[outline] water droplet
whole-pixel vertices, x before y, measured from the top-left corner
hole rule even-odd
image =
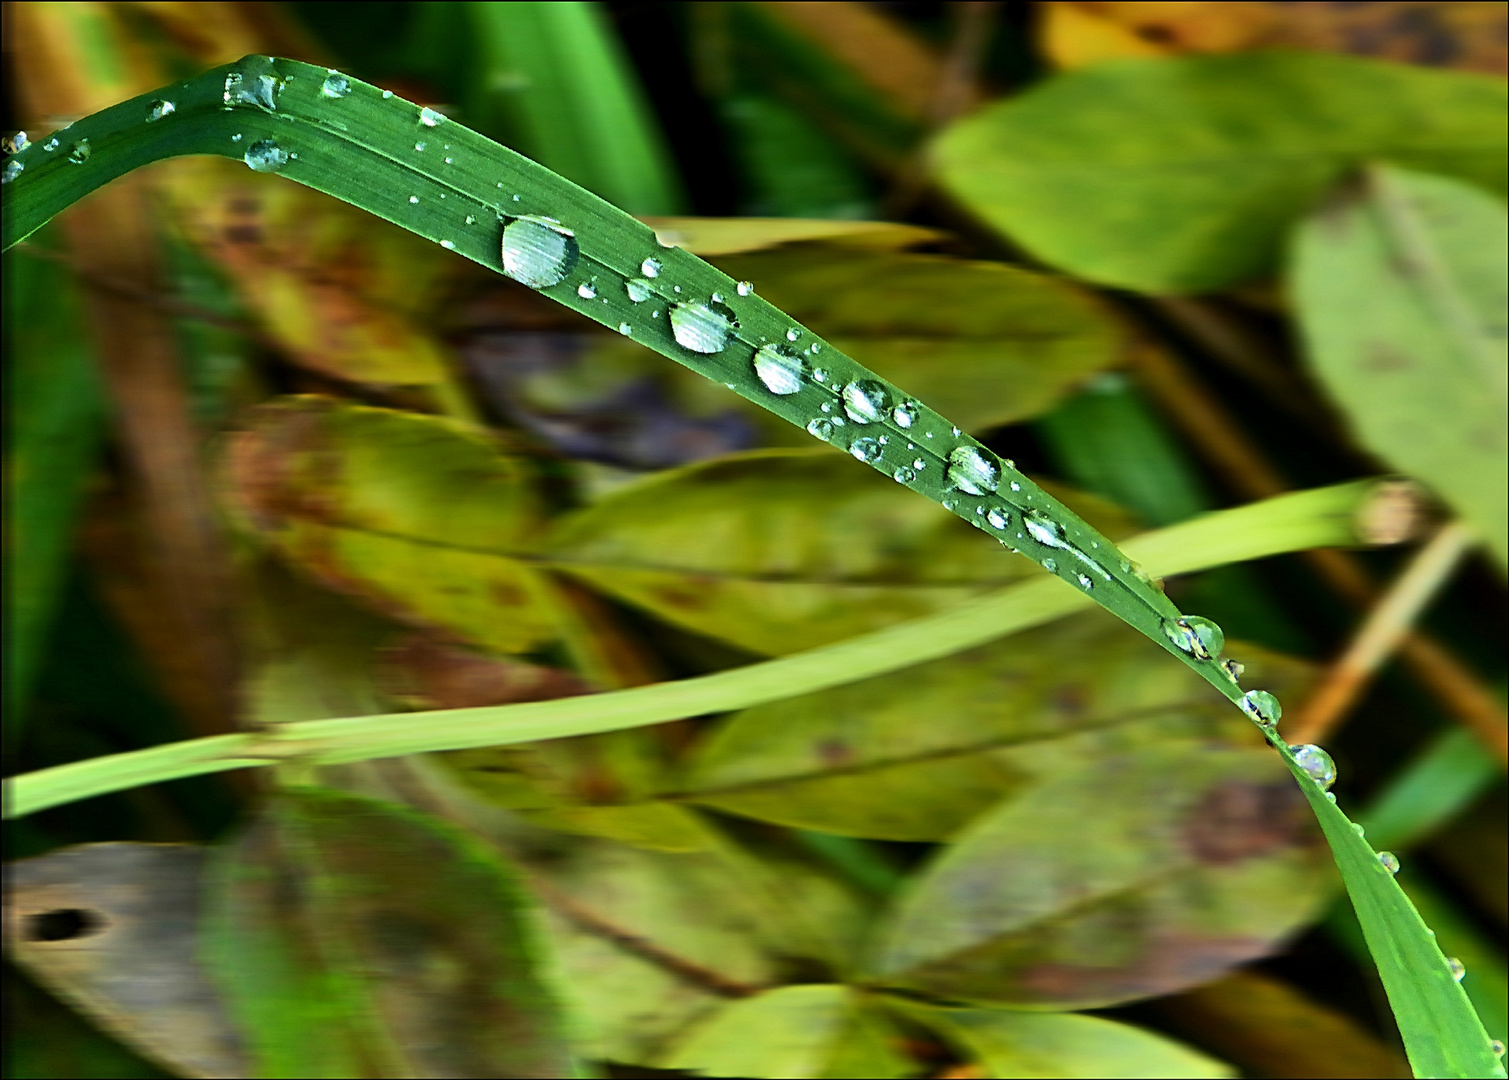
[[[1087,590],[1093,588],[1093,580],[1088,576],[1082,573],[1077,575],[1077,579],[1080,585]]]
[[[808,347],[808,352],[815,355],[821,351],[822,347],[821,343],[815,342]]]
[[[223,100],[226,105],[251,105],[270,111],[275,111],[277,97],[283,86],[282,82],[272,74],[249,74],[242,71],[228,72],[224,85]],[[270,62],[264,57],[250,58],[265,65]]]
[[[1209,657],[1219,657],[1224,649],[1224,632],[1214,621],[1197,616],[1186,616],[1185,621],[1195,632]]]
[[[176,110],[176,106],[171,100],[161,99],[152,102],[149,107],[147,122],[154,122],[159,121],[173,114]]]
[[[450,250],[454,250],[455,244],[449,239],[440,241],[440,246],[445,249]]]
[[[24,170],[24,163],[13,159],[7,161],[0,173],[0,184],[5,184],[9,183],[18,177]]]
[[[47,152],[55,151],[61,144],[59,139],[55,136],[50,138],[42,144],[42,149]]]
[[[414,144],[415,151],[420,152],[425,151],[427,145],[424,141],[419,141]]]
[[[237,133],[231,136],[231,142],[240,142],[244,136],[242,133]]]
[[[820,417],[814,419],[808,423],[807,428],[808,432],[818,438],[828,440],[833,436],[834,424],[828,419]]]
[[[444,158],[444,163],[448,165],[453,163],[453,159],[448,156]]]
[[[892,413],[893,420],[901,428],[908,429],[912,427],[916,421],[919,413],[916,403],[908,401],[897,405]]]
[[[771,343],[763,346],[755,353],[752,362],[755,373],[765,387],[773,393],[784,396],[796,393],[803,387],[808,370],[807,362],[781,346]]]
[[[337,72],[333,72],[323,81],[320,92],[325,98],[338,99],[348,96],[350,92],[349,80],[343,75]]]
[[[1054,547],[1061,547],[1065,546],[1063,539],[1063,529],[1062,525],[1035,512],[1024,515],[1024,523],[1027,530],[1034,540],[1045,546]]]
[[[1448,957],[1447,962],[1448,968],[1454,980],[1458,982],[1462,981],[1466,973],[1465,965],[1456,957]]]
[[[1042,560],[1042,566],[1051,573],[1057,573],[1057,564],[1055,559],[1051,557]]]
[[[444,122],[448,118],[441,113],[428,107],[425,107],[420,109],[419,118],[420,124],[429,128],[433,128]]]
[[[394,96],[392,90],[383,90],[381,93],[381,97],[386,100],[391,98]]]
[[[89,158],[92,152],[88,139],[87,138],[79,141],[72,146],[67,159],[72,163],[77,164],[81,164]]]
[[[826,369],[820,368],[813,368],[813,377],[817,382],[822,383],[827,381],[829,374]]]
[[[1501,1058],[1505,1057],[1506,1053],[1506,1047],[1504,1042],[1494,1038],[1490,1043],[1490,1049],[1495,1056]]]
[[[648,281],[636,278],[626,281],[625,286],[626,293],[631,301],[635,303],[643,302],[651,296],[651,288]]]
[[[982,495],[994,493],[998,487],[1000,475],[1000,467],[991,455],[971,445],[963,445],[954,448],[949,454],[946,478],[951,485],[969,494]]]
[[[1227,659],[1222,662],[1222,668],[1227,676],[1235,683],[1239,683],[1242,675],[1246,669],[1244,665],[1232,659]]]
[[[1352,822],[1351,827],[1355,834],[1360,837],[1365,836],[1365,827],[1360,823],[1356,822]]]
[[[1178,648],[1200,660],[1208,660],[1218,655],[1224,644],[1224,634],[1214,622],[1197,616],[1164,620],[1163,628],[1166,635]]]
[[[272,139],[264,139],[250,144],[244,155],[244,161],[253,171],[268,173],[281,171],[289,159],[289,154]]]
[[[418,195],[411,195],[408,200],[410,204],[418,204],[419,200]]]
[[[652,257],[644,259],[640,267],[642,275],[646,278],[652,279],[658,277],[663,265],[660,261]]]
[[[883,450],[878,440],[868,437],[862,437],[854,440],[849,447],[850,453],[860,461],[869,462],[875,462],[881,457]]]
[[[1381,866],[1391,874],[1397,874],[1400,870],[1400,863],[1396,856],[1387,851],[1381,851],[1376,854]]]
[[[951,429],[951,433],[956,437],[961,435],[962,433],[961,429],[955,426]]]
[[[577,293],[579,297],[590,300],[596,298],[597,292],[595,285],[589,282],[584,282],[577,287]]]
[[[1289,747],[1302,771],[1324,789],[1330,789],[1336,778],[1336,768],[1330,755],[1320,747],[1312,744]]]
[[[846,414],[854,423],[867,424],[878,421],[888,404],[888,396],[883,385],[873,380],[858,380],[844,386],[840,394],[841,401]]]
[[[5,139],[3,147],[6,153],[11,154],[19,153],[30,145],[30,141],[25,131],[18,131]]]
[[[1325,795],[1326,798],[1330,803],[1335,804],[1337,801],[1335,794],[1331,792],[1326,792]]]
[[[474,224],[476,219],[471,215],[467,215],[465,219],[465,224],[470,226]]]
[[[916,479],[916,473],[911,469],[903,466],[896,469],[893,474],[893,479],[898,482],[905,484],[910,483]]]
[[[675,340],[684,348],[694,352],[708,354],[720,352],[725,346],[732,329],[737,327],[738,323],[731,310],[724,305],[687,302],[671,305],[669,316]]]
[[[532,288],[541,289],[557,284],[569,274],[576,264],[579,256],[579,248],[573,234],[551,218],[524,216],[516,219],[507,225],[503,231],[501,247],[504,273]]]
[[[800,331],[794,328],[790,328],[786,333],[787,341],[794,342],[800,337]]]
[[[737,283],[736,289],[739,296],[748,296],[754,294],[754,287],[750,281],[741,281]]]
[[[1245,693],[1239,701],[1240,708],[1254,721],[1265,728],[1273,727],[1282,716],[1282,706],[1274,695],[1266,691],[1256,690]]]
[[[1010,522],[1009,515],[999,508],[991,508],[987,514],[987,520],[991,526],[997,529],[1004,529],[1008,527]]]

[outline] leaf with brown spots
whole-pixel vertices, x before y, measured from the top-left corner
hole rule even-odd
[[[1333,891],[1334,878],[1323,842],[1282,762],[1269,751],[1219,750],[1197,741],[1169,739],[1047,778],[1028,797],[1007,803],[978,820],[932,862],[900,900],[872,958],[874,973],[881,983],[949,999],[1038,1008],[1086,1009],[1166,994],[1208,981],[1232,967],[1272,952],[1317,913]]]
[[[992,807],[1025,791],[1038,779],[1109,753],[1118,753],[1170,738],[1198,738],[1229,746],[1255,745],[1254,731],[1187,668],[1148,663],[1150,645],[1096,611],[893,674],[748,709],[724,721],[688,759],[676,797],[736,814],[795,827],[854,836],[911,841],[947,839]],[[1309,664],[1234,644],[1256,682],[1290,698],[1301,697],[1313,674]],[[1241,815],[1250,809],[1238,797],[1225,793],[1213,797],[1212,811]],[[1213,852],[1237,839],[1217,822],[1200,842]]]

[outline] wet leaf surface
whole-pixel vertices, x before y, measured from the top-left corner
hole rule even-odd
[[[1196,741],[1169,740],[1048,778],[1028,798],[1007,803],[976,821],[914,881],[878,943],[872,964],[881,982],[955,1000],[1065,1009],[1095,1007],[1173,992],[1199,984],[1240,963],[1269,953],[1313,916],[1335,887],[1324,844],[1284,766],[1267,750],[1216,750]]]
[[[305,395],[260,407],[229,445],[224,468],[226,497],[245,525],[283,559],[320,582],[398,621],[504,652],[526,651],[553,634],[538,572],[519,558],[529,550],[541,514],[526,465],[502,453],[490,439],[438,418],[345,404],[326,398]]]
[[[866,681],[745,710],[722,722],[691,755],[678,782],[677,796],[736,814],[812,830],[895,840],[946,840],[982,812],[1066,768],[1173,739],[1207,739],[1214,745],[1251,746],[1257,742],[1252,728],[1189,669],[1154,662],[1150,645],[1098,611],[1066,620],[950,657]],[[1308,664],[1237,644],[1250,678],[1291,700],[1301,696],[1313,677]]]
[[[1504,308],[1509,291],[1509,222],[1501,202],[1460,181],[1392,168],[1370,170],[1366,184],[1343,193],[1309,219],[1297,233],[1292,256],[1292,291],[1312,366],[1364,447],[1430,486],[1479,533],[1502,566],[1509,563],[1509,406],[1509,357]]]
[[[619,490],[558,522],[548,547],[553,561],[565,572],[672,623],[755,652],[784,655],[942,609],[979,592],[1038,572],[1026,559],[1013,558],[946,511],[911,497],[908,491],[878,475],[850,467],[845,458],[823,450],[754,451],[659,474]],[[1128,531],[1125,516],[1097,499],[1071,496],[1079,510],[1112,536]]]
[[[287,792],[222,857],[208,886],[210,925],[205,955],[263,1071],[274,1075],[543,1077],[574,1076],[552,989],[541,974],[542,944],[535,936],[530,907],[512,872],[490,850],[447,825],[386,803],[308,787]]]
[[[936,171],[943,185],[975,213],[1048,264],[1100,283],[1151,292],[1199,292],[1242,283],[1275,268],[1284,233],[1334,183],[1366,160],[1383,159],[1416,168],[1436,170],[1501,192],[1505,180],[1504,83],[1488,77],[1407,67],[1332,55],[1276,51],[1119,62],[1056,77],[1015,98],[989,106],[945,131],[935,147]]]

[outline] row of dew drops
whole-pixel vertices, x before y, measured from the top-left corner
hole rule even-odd
[[[838,401],[823,401],[805,429],[827,443],[843,440],[846,421],[861,430],[888,417],[899,428],[912,434],[923,414],[910,400],[892,404],[889,390],[877,380],[858,379],[838,387],[814,360],[822,346],[813,341],[802,354],[791,347],[801,339],[801,330],[794,327],[786,332],[787,343],[763,343],[750,358],[754,375],[771,394],[786,397],[817,387]],[[553,218],[526,215],[507,218],[500,247],[505,274],[536,290],[558,285],[572,273],[580,257],[574,233]],[[703,355],[723,352],[740,322],[723,295],[714,292],[706,301],[671,301],[668,314],[673,337],[682,348]],[[1173,646],[1198,661],[1216,664],[1229,681],[1239,685],[1243,665],[1223,657],[1224,633],[1216,623],[1196,615],[1162,620],[1163,631]],[[1076,581],[1087,591],[1099,580],[1115,580],[1096,560],[1067,540],[1063,526],[1038,510],[1018,511],[1023,531],[1015,536],[1069,557]],[[959,443],[946,454],[945,478],[951,490],[974,496],[994,496],[1002,481],[1002,463],[973,444]],[[234,70],[225,77],[224,107],[251,106],[273,111],[286,80],[253,70]],[[1336,766],[1329,754],[1318,745],[1288,746],[1298,767],[1335,803]],[[1252,689],[1241,696],[1239,707],[1272,739],[1283,710],[1274,694]],[[250,143],[242,159],[255,172],[278,172],[295,157],[271,138]],[[637,305],[657,297],[653,280],[660,278],[665,265],[652,254],[640,263],[640,275],[622,283],[628,300]],[[854,457],[885,471],[889,436],[858,434],[845,445]],[[1003,532],[1012,525],[1009,511],[1001,506],[976,505],[977,526]],[[331,68],[319,89],[321,97],[337,101],[351,94],[349,78]],[[896,482],[911,484],[928,463],[920,455],[889,470]],[[150,102],[146,122],[159,122],[177,111],[171,99]],[[70,144],[66,159],[81,165],[92,153],[87,138]],[[447,119],[443,114],[422,107],[417,115],[420,128],[435,128]],[[4,149],[13,156],[31,145],[24,131],[6,139]],[[0,182],[8,183],[23,171],[24,164],[12,157],[0,171]],[[1391,852],[1376,853],[1381,871],[1398,874],[1401,864]],[[575,291],[585,301],[599,298],[596,281],[582,281]],[[1448,971],[1459,982],[1466,969],[1455,957],[1446,959]],[[1049,553],[1039,560],[1050,573],[1059,573],[1057,557]],[[56,133],[41,145],[45,152],[60,150],[62,142]],[[754,294],[748,281],[734,287],[741,298]],[[633,327],[624,321],[618,331],[632,337]],[[266,58],[252,57],[245,64],[271,64]],[[1503,1043],[1493,1040],[1493,1052],[1503,1057]],[[1122,572],[1136,572],[1134,564],[1122,560]],[[943,502],[950,511],[959,509],[958,500]],[[927,430],[918,436],[931,441],[936,433]],[[1013,479],[1009,488],[1020,493],[1022,485]],[[415,143],[416,153],[427,149],[423,141]],[[1364,828],[1355,822],[1351,826],[1361,837]],[[917,444],[907,442],[908,457]]]

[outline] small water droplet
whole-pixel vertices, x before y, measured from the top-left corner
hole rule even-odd
[[[1326,798],[1330,803],[1335,804],[1337,801],[1335,794],[1331,792],[1326,792],[1325,795]]]
[[[821,343],[815,342],[809,346],[808,352],[815,355],[821,351],[822,347]]]
[[[1329,754],[1318,746],[1310,744],[1288,747],[1302,771],[1324,789],[1329,789],[1335,781],[1337,774],[1335,765]]]
[[[904,466],[897,468],[892,475],[895,481],[905,484],[910,483],[916,479],[916,473],[911,469]]]
[[[418,195],[411,195],[408,200],[410,204],[418,204],[419,200]]]
[[[237,133],[231,136],[231,142],[240,142],[243,137],[243,133]]]
[[[322,83],[320,94],[326,98],[339,99],[348,96],[350,92],[349,80],[343,75],[337,72],[331,72]]]
[[[1454,980],[1458,982],[1462,981],[1466,973],[1465,965],[1456,957],[1448,957],[1447,962],[1448,968]]]
[[[1274,727],[1282,716],[1282,707],[1277,698],[1267,691],[1256,690],[1246,692],[1239,701],[1240,707],[1250,718],[1263,727],[1268,728]]]
[[[920,458],[915,458],[912,464],[912,467],[919,472],[923,471],[926,463]]]
[[[440,241],[440,246],[445,249],[450,250],[454,250],[455,244],[449,239]]]
[[[987,514],[987,520],[991,526],[997,529],[1004,529],[1008,527],[1010,523],[1010,519],[1008,514],[999,508],[991,508]]]
[[[658,277],[663,265],[660,261],[652,257],[643,260],[640,267],[642,275],[646,278],[652,279]]]
[[[444,158],[444,164],[453,164],[453,159],[448,156]]]
[[[826,369],[820,368],[813,368],[813,377],[818,383],[823,383],[827,381],[829,374]]]
[[[427,145],[424,141],[419,141],[414,144],[414,151],[421,152],[425,151]]]
[[[1013,480],[1009,484],[1009,489],[1014,492],[1021,492],[1021,486],[1019,482]]]
[[[648,281],[636,278],[626,281],[625,286],[626,294],[632,302],[639,303],[651,297],[651,288]]]
[[[89,158],[92,152],[88,138],[79,141],[72,146],[68,155],[68,160],[74,164],[81,164]]]
[[[511,197],[513,202],[519,202],[522,196],[515,194]]]
[[[620,322],[618,329],[621,334],[625,336],[632,336],[632,328],[628,322]]]
[[[1244,665],[1232,659],[1228,659],[1223,661],[1221,666],[1228,678],[1235,683],[1239,683],[1245,669]]]
[[[952,427],[951,431],[954,436],[960,436],[962,433],[961,429],[956,426]]]
[[[1051,547],[1065,547],[1063,538],[1064,532],[1061,524],[1034,511],[1024,515],[1024,524],[1029,534],[1040,544]]]
[[[994,493],[997,489],[1001,470],[993,456],[971,445],[963,445],[954,448],[949,454],[946,478],[951,485],[969,494],[982,495]]]
[[[244,155],[244,161],[253,171],[268,173],[281,171],[289,159],[289,154],[272,139],[264,139],[250,144]]]
[[[879,420],[888,404],[888,396],[883,385],[873,380],[858,380],[848,384],[841,389],[840,397],[845,413],[854,422],[860,424],[868,424]]]
[[[1506,1054],[1506,1047],[1504,1042],[1494,1038],[1490,1043],[1490,1050],[1497,1058],[1504,1058]]]
[[[787,330],[786,335],[787,340],[794,343],[800,337],[800,331],[794,328],[792,328]]]
[[[59,139],[55,136],[45,141],[42,145],[42,149],[47,152],[55,151],[61,144]]]
[[[754,294],[754,287],[750,281],[741,281],[737,283],[736,289],[739,296],[748,296]]]
[[[476,219],[471,215],[467,215],[465,219],[465,225],[473,225]]]
[[[732,330],[739,325],[733,312],[724,305],[687,302],[672,305],[669,315],[675,340],[684,348],[697,353],[709,354],[723,351]]]
[[[1077,575],[1077,579],[1080,585],[1087,590],[1092,589],[1094,584],[1092,579],[1088,576],[1082,573]]]
[[[713,292],[710,297],[711,300],[716,303],[725,303],[725,298],[721,293]]]
[[[386,100],[391,98],[394,96],[392,90],[383,90],[381,93],[381,97]]]
[[[19,153],[30,145],[30,141],[25,131],[17,131],[5,139],[3,147],[6,153],[11,154]]]
[[[171,100],[161,99],[152,102],[149,107],[147,122],[154,122],[159,121],[173,114],[176,110],[176,106]]]
[[[256,74],[243,70],[227,73],[222,98],[225,105],[249,105],[272,111],[276,109],[277,98],[284,85],[274,74],[264,73]],[[246,66],[266,66],[272,62],[266,57],[248,57],[242,63]]]
[[[419,123],[424,126],[429,128],[433,128],[444,122],[448,118],[441,113],[428,107],[423,107],[419,113]]]
[[[595,285],[589,282],[580,283],[576,290],[579,297],[590,300],[596,298],[597,292]]]
[[[895,423],[901,428],[908,429],[912,427],[916,421],[919,413],[916,403],[909,401],[897,404],[892,413],[892,417]]]
[[[1049,557],[1042,560],[1042,566],[1051,573],[1057,573],[1057,564],[1055,558]]]
[[[16,179],[24,170],[24,164],[18,160],[11,159],[6,162],[2,170],[0,170],[0,184],[7,184]]]
[[[1360,837],[1365,836],[1365,828],[1360,822],[1352,822],[1351,827],[1355,834]]]
[[[796,393],[801,390],[809,373],[806,361],[779,345],[772,343],[763,346],[754,354],[752,362],[755,373],[765,387],[773,393],[784,396]],[[826,410],[830,407],[825,404],[822,408]]]
[[[828,419],[820,417],[808,422],[807,429],[809,433],[820,439],[827,440],[831,439],[834,429],[833,423]]]
[[[849,447],[850,453],[860,461],[869,462],[875,462],[881,457],[883,450],[878,440],[868,437],[861,437],[854,440]]]
[[[1377,853],[1378,861],[1383,868],[1391,874],[1398,874],[1400,870],[1400,863],[1396,856],[1392,853],[1387,851],[1381,851]]]
[[[501,247],[504,273],[532,288],[541,289],[557,284],[569,274],[578,261],[579,248],[573,234],[551,218],[526,216],[515,219],[504,228]]]

